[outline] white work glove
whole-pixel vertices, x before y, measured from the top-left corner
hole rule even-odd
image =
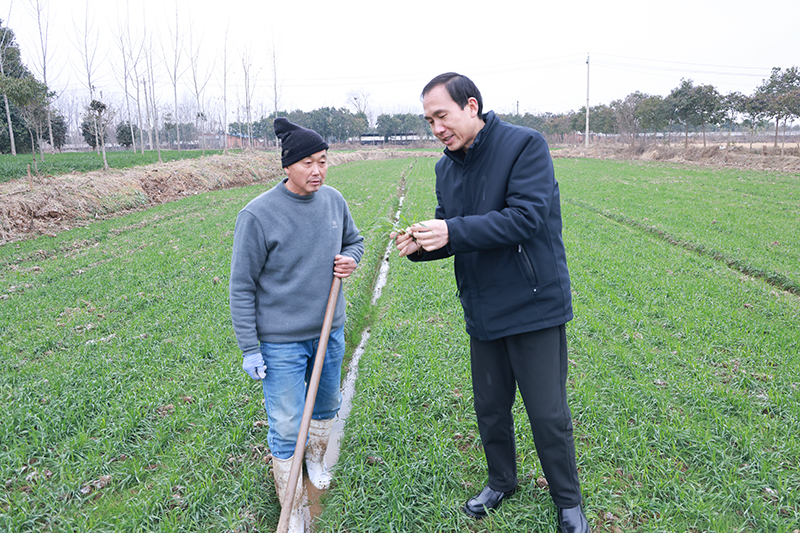
[[[252,378],[256,380],[264,379],[266,375],[266,365],[260,352],[247,355],[244,356],[242,368]]]

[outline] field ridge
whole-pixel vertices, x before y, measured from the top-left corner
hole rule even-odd
[[[41,235],[54,235],[69,228],[86,224],[96,220],[158,205],[205,192],[266,182],[283,175],[276,152],[246,151],[170,161],[121,169],[100,170],[52,176],[31,176],[0,183],[0,245]],[[329,164],[335,166],[358,161],[437,156],[442,154],[424,151],[365,150],[349,152],[329,152]]]
[[[732,257],[723,252],[713,248],[708,248],[703,244],[690,241],[682,238],[654,225],[643,223],[632,217],[627,216],[594,206],[586,202],[572,198],[566,198],[564,201],[589,210],[611,220],[632,228],[642,230],[657,237],[670,244],[719,261],[731,268],[746,275],[764,280],[774,287],[788,292],[794,295],[800,295],[800,285],[790,278],[779,273],[759,268],[742,259]]]

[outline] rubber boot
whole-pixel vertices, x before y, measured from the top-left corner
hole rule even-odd
[[[303,507],[304,501],[304,486],[302,476],[300,476],[297,483],[288,528],[288,533],[305,533],[305,524]],[[272,460],[273,466],[273,474],[275,481],[277,495],[282,506],[288,484],[291,470],[293,457],[286,459],[279,459],[274,456]]]
[[[332,427],[333,423],[333,419],[325,420],[315,420],[311,419],[309,427],[308,440],[305,452],[305,459],[308,477],[311,482],[317,489],[324,490],[329,488],[331,481],[331,476],[327,468],[325,461],[325,455],[327,450]]]

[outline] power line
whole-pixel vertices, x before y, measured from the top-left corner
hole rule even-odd
[[[682,62],[666,60],[662,60],[649,58],[641,58],[622,56],[610,54],[598,54],[601,56],[638,61],[662,63],[669,63],[679,65],[688,65],[709,67],[718,68],[746,69],[759,70],[763,70],[764,67],[734,66],[730,65],[717,65],[697,63]]]
[[[744,77],[763,77],[771,72],[771,68],[744,66],[718,65],[638,58],[629,57],[606,54],[597,54],[602,58],[596,64],[623,71],[632,72],[637,72],[644,70],[666,72],[680,72],[694,74],[716,75]],[[604,57],[620,59],[627,61],[604,60]]]

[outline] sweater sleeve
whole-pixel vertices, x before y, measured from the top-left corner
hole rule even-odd
[[[344,208],[342,246],[341,255],[349,256],[359,263],[363,255],[364,251],[363,237],[360,233],[353,220],[347,205],[345,201]]]
[[[266,262],[267,252],[263,230],[255,216],[245,210],[238,214],[235,226],[229,289],[229,300],[233,326],[238,345],[244,355],[261,351],[257,333],[257,302],[256,294],[259,275]]]

